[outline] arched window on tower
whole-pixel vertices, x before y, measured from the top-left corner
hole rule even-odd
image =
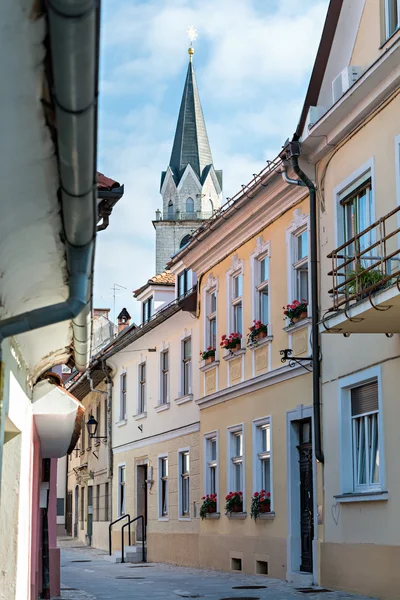
[[[168,204],[168,219],[172,220],[174,217],[174,205],[171,199]]]
[[[191,236],[189,235],[185,235],[187,236],[184,236],[180,243],[180,248],[182,248],[188,244],[191,239]]]
[[[211,199],[209,199],[209,210],[211,213],[212,215],[214,212],[214,207],[213,203]]]
[[[189,197],[186,202],[186,212],[189,213],[194,213],[194,200],[190,197]]]

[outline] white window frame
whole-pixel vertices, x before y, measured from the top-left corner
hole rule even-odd
[[[143,325],[150,321],[150,320],[154,313],[154,297],[155,296],[151,295],[142,302],[142,323]],[[150,315],[148,315],[149,309],[149,305],[150,307]],[[146,317],[147,314],[147,319]]]
[[[297,274],[297,270],[294,266],[295,248],[295,242],[297,241],[297,237],[307,229],[308,235],[308,253],[307,258],[300,262],[304,265],[307,261],[308,269],[308,298],[311,299],[310,255],[310,239],[309,218],[309,214],[303,214],[299,208],[294,211],[294,219],[290,226],[286,231],[287,259],[288,287],[288,303],[292,303],[295,299],[301,301],[303,298],[297,298],[297,285],[296,280]],[[309,299],[308,314],[310,317],[310,301]]]
[[[142,360],[138,365],[137,370],[137,414],[138,415],[146,414],[147,408],[147,365],[146,360]],[[145,375],[144,384],[142,384],[141,376],[141,372],[143,365],[145,369]],[[143,406],[142,403],[142,392],[144,386],[144,395]]]
[[[395,167],[396,187],[396,193],[397,205],[399,205],[400,207],[400,134],[395,137],[394,143],[395,141]]]
[[[213,278],[212,274],[209,274],[206,284],[203,289],[203,305],[204,309],[203,314],[203,344],[205,349],[210,345],[209,341],[209,317],[215,314],[216,328],[216,352],[215,359],[217,362],[219,352],[218,329],[218,278]],[[216,293],[216,309],[215,313],[209,313],[210,299],[212,293]]]
[[[219,432],[217,430],[204,434],[204,460],[203,483],[204,495],[211,494],[211,474],[210,463],[215,461],[215,492],[217,495],[217,513],[220,505],[219,488]],[[212,462],[210,442],[214,440],[216,441],[216,460]]]
[[[159,455],[158,456],[158,520],[163,521],[169,521],[169,507],[170,509],[169,502],[169,460],[168,453],[164,453]],[[168,469],[167,482],[167,513],[163,515],[162,502],[162,472],[161,465],[163,460],[167,460]]]
[[[246,472],[246,463],[245,438],[244,423],[234,425],[227,428],[227,493],[232,492],[242,492],[243,504],[243,512],[246,512],[245,504],[246,502],[246,480],[245,476]],[[242,445],[243,449],[242,460],[242,485],[243,489],[241,490],[234,489],[234,468],[232,460],[233,456],[233,436],[239,433],[242,433]]]
[[[400,26],[400,0],[384,0],[384,14],[385,24],[384,22],[385,28],[385,42],[391,37],[399,30]],[[394,30],[390,33],[389,24],[389,18],[390,6],[391,2],[397,4],[397,24]]]
[[[232,264],[226,275],[227,281],[227,292],[226,296],[227,300],[227,334],[234,333],[234,306],[241,303],[242,311],[242,320],[241,331],[243,338],[245,334],[244,325],[244,290],[245,286],[244,277],[244,260],[239,260],[236,253],[232,258]],[[242,296],[234,299],[233,297],[234,289],[234,279],[241,274],[242,277]]]
[[[117,499],[118,503],[117,508],[117,517],[119,517],[126,513],[126,481],[127,483],[126,476],[126,462],[118,464],[118,482]],[[125,473],[124,490],[124,503],[123,510],[124,512],[121,511],[121,471],[123,468]]]
[[[123,370],[120,374],[119,406],[119,421],[125,421],[127,418],[127,371]],[[125,392],[123,392],[123,380],[125,380]]]
[[[344,243],[343,233],[344,227],[344,213],[343,208],[340,203],[340,201],[347,189],[351,190],[351,187],[355,185],[357,181],[368,175],[371,179],[371,223],[375,222],[376,218],[376,203],[375,192],[376,188],[375,179],[375,161],[374,157],[372,157],[353,172],[335,187],[333,192],[334,196],[334,205],[335,243],[335,247],[338,247]]]
[[[267,416],[265,417],[253,420],[252,425],[252,441],[253,473],[253,492],[260,492],[262,488],[262,458],[261,454],[268,454],[266,453],[260,453],[261,429],[268,426],[270,433],[270,449],[269,453],[270,475],[270,489],[265,491],[269,491],[271,495],[270,499],[271,501],[271,512],[273,512],[273,449],[272,426],[272,416]]]
[[[181,374],[180,378],[181,382],[181,392],[180,396],[183,397],[190,396],[192,393],[193,364],[193,338],[190,332],[181,339]],[[189,374],[189,383],[188,390],[185,390],[185,369],[184,346],[185,342],[191,340],[191,355],[190,359]]]
[[[178,461],[178,520],[183,521],[191,521],[191,512],[190,508],[191,500],[190,488],[191,472],[191,464],[190,447],[178,449],[177,455]],[[183,508],[182,485],[182,455],[188,453],[189,455],[189,513],[183,515]]]
[[[264,241],[262,236],[258,236],[256,240],[256,248],[250,257],[251,261],[251,294],[252,316],[252,320],[261,320],[260,301],[260,293],[263,288],[268,287],[268,335],[272,336],[271,309],[271,297],[270,293],[271,287],[271,280],[270,275],[271,271],[269,262],[271,258],[271,245],[269,241],[265,242]],[[268,258],[268,279],[263,282],[260,281],[260,263],[264,258]]]
[[[160,389],[159,406],[167,406],[170,402],[170,353],[169,346],[164,348],[159,354],[159,362],[160,384]],[[165,391],[164,378],[164,373],[163,362],[165,354],[168,354],[168,361],[167,380],[166,389]],[[164,401],[164,393],[166,390],[166,396],[165,394],[166,399]]]
[[[340,472],[340,493],[368,499],[376,492],[386,493],[386,481],[384,443],[383,408],[382,381],[382,373],[381,366],[376,366],[356,373],[344,378],[339,381],[339,450]],[[353,440],[351,406],[351,389],[373,381],[377,381],[378,385],[378,438],[380,482],[362,491],[355,489],[353,474]]]

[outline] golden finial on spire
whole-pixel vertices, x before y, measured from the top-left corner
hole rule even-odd
[[[196,40],[198,36],[197,30],[195,29],[193,25],[192,25],[188,27],[187,31],[188,37],[191,43],[189,48],[188,51],[191,63],[193,55],[194,54],[193,41],[197,41]]]

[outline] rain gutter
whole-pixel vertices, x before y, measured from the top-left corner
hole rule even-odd
[[[69,284],[69,295],[66,301],[26,312],[0,321],[0,373],[2,365],[1,343],[4,339],[72,319],[75,367],[82,372],[88,367],[90,353],[92,286],[97,216],[97,178],[96,173],[97,115],[100,2],[95,0],[48,0],[47,5],[52,69],[54,82],[53,97],[55,108],[57,132],[57,151],[60,186],[59,192]],[[3,397],[3,378],[0,374],[0,478],[1,471],[5,416],[7,399]]]

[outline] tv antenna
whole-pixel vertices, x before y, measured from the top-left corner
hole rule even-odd
[[[113,319],[114,325],[116,322],[116,309],[115,302],[116,304],[116,299],[117,293],[116,295],[117,290],[123,289],[126,290],[127,288],[119,284],[115,283],[114,283],[112,288],[111,288],[113,291]]]

